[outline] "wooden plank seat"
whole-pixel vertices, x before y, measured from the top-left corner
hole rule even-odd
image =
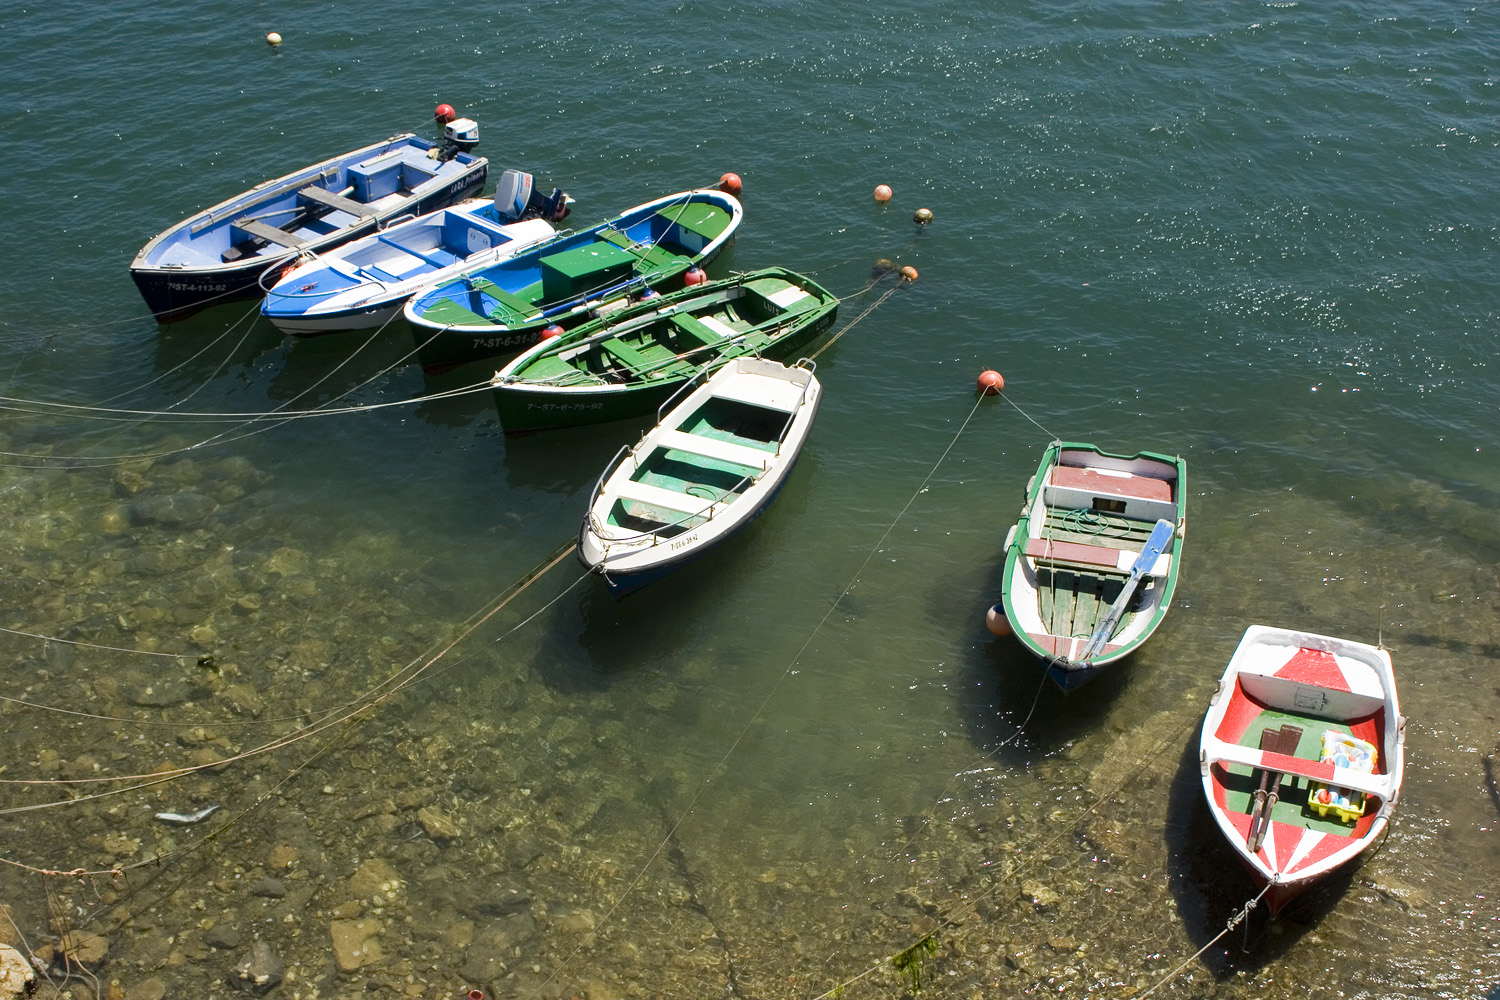
[[[1060,637],[1041,633],[1027,632],[1028,637],[1050,655],[1060,659],[1071,660],[1081,652],[1088,641],[1088,637]],[[1119,649],[1121,645],[1106,643],[1097,655],[1103,656]]]
[[[539,318],[543,311],[533,303],[510,292],[485,278],[471,277],[466,280],[470,288],[494,299],[520,315],[519,319],[528,320]]]
[[[772,454],[747,446],[714,438],[673,430],[661,433],[656,440],[659,446],[719,460],[748,468],[764,471]]]
[[[1389,799],[1392,792],[1391,776],[1385,773],[1377,774],[1362,772],[1332,764],[1234,744],[1211,737],[1204,752],[1204,763],[1238,764],[1318,781],[1337,787]]]
[[[381,233],[376,239],[382,244],[419,259],[436,268],[445,268],[457,262],[457,257],[453,254],[440,248],[420,249],[405,245],[390,239]]]
[[[1051,472],[1050,485],[1105,496],[1114,496],[1166,502],[1171,502],[1171,485],[1166,481],[1150,477],[1127,474],[1110,474],[1093,469],[1070,466],[1055,466]]]
[[[371,206],[343,196],[317,185],[311,185],[302,189],[297,193],[301,197],[329,208],[345,212],[358,218],[377,215],[376,210]]]
[[[304,245],[307,241],[285,231],[258,220],[245,220],[234,222],[233,226],[251,235],[273,244],[289,248],[296,248]]]
[[[1128,573],[1139,553],[1133,550],[1046,538],[1030,538],[1024,548],[1025,555],[1041,561],[1052,563],[1066,564],[1111,572]]]
[[[685,313],[676,313],[671,318],[672,325],[679,331],[688,337],[698,342],[705,347],[716,345],[724,339],[723,335],[716,331],[696,317]]]
[[[689,515],[705,516],[716,502],[703,497],[694,496],[631,480],[617,484],[612,490],[619,499],[633,501],[655,507],[659,507]]]

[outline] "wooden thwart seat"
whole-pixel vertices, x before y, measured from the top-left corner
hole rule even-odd
[[[307,241],[259,220],[244,220],[233,223],[234,227],[270,243],[289,248],[296,248],[304,245]]]
[[[1208,742],[1205,763],[1238,764],[1323,782],[1330,785],[1387,799],[1392,795],[1390,774],[1371,774],[1326,763],[1212,739]]]
[[[698,497],[669,490],[632,480],[628,480],[617,485],[611,489],[619,499],[630,500],[683,513],[683,514],[704,516],[716,502],[703,497]]]
[[[312,185],[298,191],[299,196],[327,207],[348,213],[357,218],[376,215],[376,210],[369,205],[358,202],[316,185]]]
[[[1070,466],[1055,466],[1051,472],[1050,485],[1106,496],[1116,496],[1164,502],[1171,502],[1171,486],[1166,481],[1150,477],[1126,474],[1110,475],[1093,469]]]
[[[699,455],[762,471],[766,469],[771,454],[747,446],[704,436],[672,430],[661,433],[656,442],[662,447]]]
[[[542,310],[533,303],[514,294],[484,278],[473,277],[466,280],[469,287],[496,300],[511,310],[520,314],[522,320],[531,320],[542,316]]]
[[[1040,561],[1072,565],[1112,572],[1127,573],[1139,554],[1131,550],[1046,538],[1032,538],[1027,541],[1024,551],[1026,555]]]
[[[1065,660],[1071,660],[1081,652],[1088,642],[1088,637],[1061,637],[1041,633],[1027,632],[1028,637],[1049,655]],[[1095,656],[1105,656],[1120,648],[1119,644],[1105,644]]]

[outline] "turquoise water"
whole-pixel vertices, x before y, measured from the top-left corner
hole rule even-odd
[[[9,663],[1,780],[81,783],[1,786],[6,809],[118,793],[6,816],[0,933],[47,959],[70,944],[83,963],[61,989],[230,996],[229,978],[258,937],[287,968],[272,996],[756,997],[891,996],[913,988],[889,960],[927,937],[922,996],[1143,994],[1207,944],[1253,892],[1199,802],[1195,726],[1240,632],[1257,621],[1389,645],[1410,724],[1405,788],[1391,836],[1361,869],[1269,924],[1253,914],[1156,996],[1488,996],[1500,985],[1493,872],[1500,857],[1497,440],[1497,11],[1441,4],[905,5],[712,4],[345,5],[13,6],[0,13],[0,254],[6,567],[0,661]],[[395,402],[483,383],[484,369],[423,379],[404,328],[291,343],[239,305],[160,330],[146,314],[125,269],[139,247],[168,224],[269,176],[426,122],[439,101],[480,122],[482,154],[570,191],[579,225],[734,170],[744,178],[745,226],[715,271],[783,264],[855,297],[881,257],[920,271],[817,358],[826,398],[811,443],[776,506],[728,549],[618,604],[569,557],[478,627],[506,590],[572,539],[597,474],[642,428],[634,423],[505,440],[484,393],[289,422],[247,415]],[[982,626],[998,591],[1001,542],[1049,436],[1186,455],[1192,494],[1177,607],[1135,660],[1071,696],[1041,684],[1040,665]],[[265,748],[246,760],[148,787],[127,778]],[[976,403],[973,380],[984,367],[1005,373],[1006,397]],[[152,817],[223,807],[191,827]],[[842,326],[890,287],[845,301]]]

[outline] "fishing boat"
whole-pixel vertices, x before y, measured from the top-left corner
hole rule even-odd
[[[579,532],[577,554],[584,567],[603,576],[611,593],[619,598],[656,580],[707,552],[741,530],[763,511],[784,484],[810,432],[821,398],[821,388],[808,359],[789,366],[763,359],[742,357],[732,360],[699,383],[690,384],[662,408],[668,410],[635,445],[621,450],[597,482]]]
[[[289,271],[273,272],[279,280],[269,289],[260,311],[279,329],[295,335],[308,336],[344,330],[380,327],[398,315],[405,300],[424,286],[442,280],[471,266],[496,262],[554,236],[553,224],[569,212],[567,195],[558,188],[545,197],[535,190],[532,175],[509,169],[502,174],[493,199],[472,199],[392,225],[318,255],[304,251]]]
[[[1045,661],[1047,674],[1064,690],[1072,690],[1137,649],[1151,636],[1169,609],[1178,579],[1180,542],[1185,529],[1185,460],[1145,450],[1129,456],[1107,453],[1092,444],[1054,441],[1049,445],[1028,487],[1020,518],[1008,533],[1002,584],[1003,612],[1009,628],[1025,648]]]
[[[714,189],[694,189],[647,202],[586,230],[560,234],[551,241],[496,263],[469,268],[412,296],[403,309],[411,325],[424,371],[434,375],[460,364],[521,350],[538,342],[545,327],[567,328],[622,306],[648,287],[664,292],[682,284],[684,272],[712,260],[735,232],[744,211],[735,197]]]
[[[1247,629],[1221,678],[1204,721],[1199,745],[1203,791],[1218,826],[1264,892],[1273,917],[1301,892],[1359,858],[1386,830],[1399,795],[1404,767],[1405,719],[1400,715],[1391,659],[1386,650],[1360,642],[1254,624]]]
[[[808,278],[780,268],[769,268],[692,286],[647,299],[535,345],[502,368],[490,382],[501,424],[508,433],[562,427],[649,415],[688,381],[715,371],[736,357],[755,356],[779,361],[792,356],[833,324],[839,299]]]
[[[179,319],[208,305],[262,296],[264,275],[276,273],[305,253],[320,253],[376,230],[400,216],[426,214],[480,192],[487,178],[487,160],[469,152],[477,142],[477,127],[470,119],[456,119],[445,126],[445,141],[440,145],[408,132],[269,180],[180,222],[148,241],[131,264],[131,275],[152,313],[162,322]]]

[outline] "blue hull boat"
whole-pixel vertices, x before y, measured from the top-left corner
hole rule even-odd
[[[713,189],[694,189],[647,202],[589,229],[560,234],[553,240],[500,262],[470,269],[414,295],[404,308],[424,371],[433,375],[463,363],[515,352],[538,342],[543,329],[553,324],[567,328],[607,312],[649,287],[661,292],[681,285],[685,271],[712,260],[736,231],[744,210],[732,195]]]
[[[488,161],[470,153],[477,129],[465,118],[446,125],[446,141],[441,145],[408,133],[309,166],[257,186],[174,225],[148,242],[131,264],[131,274],[149,309],[162,322],[180,319],[208,305],[260,297],[281,271],[307,253],[319,253],[374,231],[399,216],[426,214],[478,193],[486,182]]]
[[[269,289],[260,310],[279,330],[301,336],[380,327],[399,315],[404,302],[420,289],[474,266],[495,263],[555,236],[551,221],[567,216],[568,196],[556,188],[550,197],[540,197],[533,191],[531,175],[508,169],[502,176],[494,199],[472,199],[392,226],[318,255],[310,255]]]

